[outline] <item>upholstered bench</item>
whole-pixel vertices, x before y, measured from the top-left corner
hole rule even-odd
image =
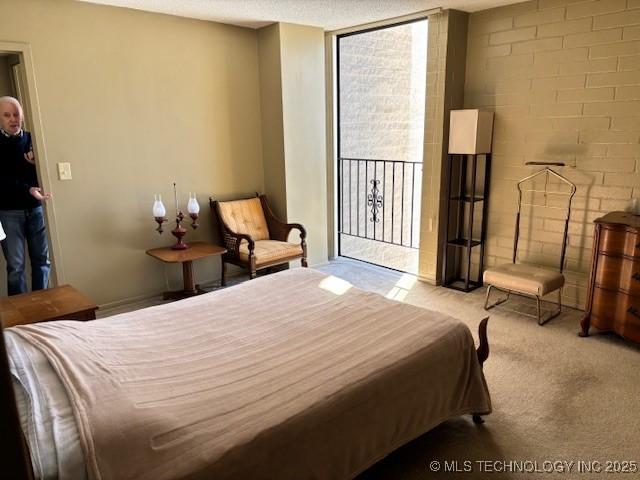
[[[561,291],[565,281],[563,274],[559,272],[531,265],[510,263],[490,268],[484,272],[483,281],[488,285],[485,303],[485,309],[489,309],[507,300],[511,292],[533,296],[537,299],[537,310],[538,322],[540,326],[561,313]],[[558,290],[558,310],[546,319],[542,320],[540,309],[541,296]],[[491,287],[508,292],[506,298],[489,305]]]

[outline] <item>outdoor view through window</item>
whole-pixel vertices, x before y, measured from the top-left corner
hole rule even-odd
[[[420,212],[425,111],[428,21],[422,20],[365,32],[345,35],[338,38],[338,153],[339,193],[338,198],[339,254],[411,273],[417,273],[420,224]]]

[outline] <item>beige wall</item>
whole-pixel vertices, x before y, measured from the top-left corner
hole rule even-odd
[[[176,180],[184,209],[188,191],[196,191],[202,208],[201,229],[187,234],[186,240],[213,239],[207,195],[231,196],[240,192],[260,191],[264,188],[261,141],[257,35],[253,30],[157,14],[63,0],[53,2],[46,0],[11,1],[0,0],[0,17],[3,21],[2,40],[29,43],[32,49],[49,171],[56,172],[56,162],[71,162],[73,180],[64,182],[52,178],[52,187],[65,279],[101,303],[156,293],[165,289],[165,270],[172,289],[181,286],[179,266],[165,266],[143,253],[146,249],[172,243],[168,230],[162,237],[155,232],[151,212],[154,193],[162,193],[170,217],[173,211],[171,183]],[[195,263],[197,281],[218,279],[218,265],[209,260]]]
[[[327,219],[326,144],[324,34],[321,28],[280,23],[261,29],[259,34],[261,78],[263,133],[265,149],[265,187],[268,194],[274,198],[277,212],[291,222],[303,223],[307,231],[309,265],[323,264],[328,260],[327,243]],[[291,242],[297,240],[297,230],[290,235]]]
[[[261,124],[262,131],[265,192],[268,196],[270,205],[276,214],[281,218],[287,218],[287,213],[284,140],[283,124],[282,83],[280,43],[280,25],[276,23],[258,30],[258,40],[260,79]]]
[[[320,28],[286,24],[280,24],[283,97],[283,119],[286,172],[287,213],[289,221],[299,222],[305,225],[308,236],[308,253],[310,266],[326,263],[328,259],[327,240],[326,145],[324,39],[324,31]]]
[[[530,160],[558,160],[569,165],[558,170],[578,185],[570,226],[566,277],[565,302],[584,307],[593,231],[592,221],[606,212],[628,208],[632,197],[640,197],[640,50],[640,0],[538,0],[470,14],[465,97],[465,107],[482,107],[495,111],[494,148],[486,264],[491,265],[510,261],[514,222],[516,181],[535,170],[523,165]],[[521,232],[522,260],[553,266],[558,262],[563,222],[557,212],[547,210],[538,218],[526,221],[527,228]]]

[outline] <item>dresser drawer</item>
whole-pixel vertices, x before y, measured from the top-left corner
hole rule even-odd
[[[619,292],[615,292],[595,287],[593,293],[592,311],[591,313],[595,326],[600,329],[610,329],[617,316],[617,309],[619,301],[619,297],[625,297],[627,296]],[[597,318],[600,322],[594,322]]]
[[[610,291],[595,287],[593,294],[593,300],[591,316],[591,324],[600,330],[607,331],[612,330],[621,335],[636,342],[640,341],[640,298],[632,297],[623,293]]]
[[[610,255],[623,255],[631,257],[636,257],[640,258],[640,235],[622,228],[612,228],[602,227],[600,234],[599,247],[599,252],[605,252]]]
[[[625,311],[625,316],[615,324],[614,329],[618,334],[628,339],[638,342],[640,342],[640,301],[636,301],[634,302],[629,302]]]
[[[630,295],[640,297],[640,259],[634,259],[622,257],[614,257],[607,255],[600,254],[598,258],[595,282],[596,286],[612,290],[620,290]]]

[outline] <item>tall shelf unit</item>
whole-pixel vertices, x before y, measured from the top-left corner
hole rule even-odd
[[[443,285],[461,291],[468,292],[483,285],[484,249],[486,238],[489,186],[491,171],[491,150],[493,127],[493,112],[476,109],[450,111],[449,145],[447,163],[448,179],[444,246],[443,244],[442,280]]]
[[[448,159],[449,184],[447,191],[446,227],[445,252],[442,272],[443,286],[466,292],[482,286],[482,275],[484,267],[484,249],[486,238],[486,228],[491,160],[491,153],[486,154],[449,154]],[[477,257],[473,256],[477,250]]]

